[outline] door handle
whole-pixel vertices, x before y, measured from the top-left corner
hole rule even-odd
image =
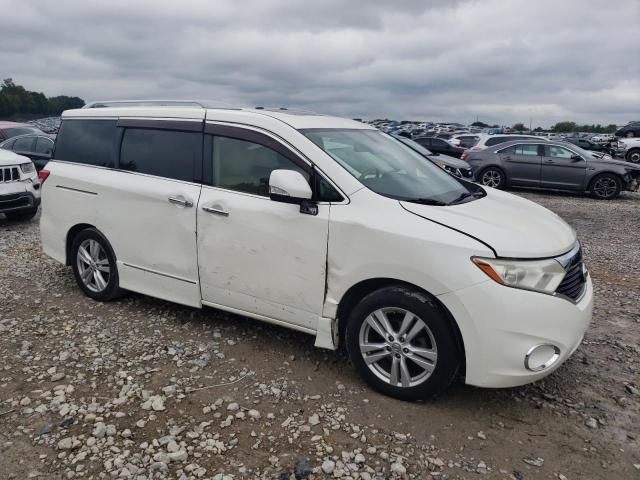
[[[229,217],[229,213],[223,210],[210,207],[202,207],[202,209],[206,212],[217,215],[225,217]]]
[[[170,203],[178,205],[185,207],[193,207],[193,203],[190,201],[183,198],[175,197],[169,197],[168,200]]]
[[[555,163],[554,160],[550,159],[546,160],[545,159],[545,163]]]

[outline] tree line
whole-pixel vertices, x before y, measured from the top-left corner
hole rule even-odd
[[[85,105],[85,101],[78,97],[63,96],[47,97],[41,92],[35,92],[27,90],[22,86],[15,84],[11,77],[3,80],[2,86],[0,88],[0,117],[8,117],[15,114],[36,114],[59,115],[65,110],[75,108],[79,108]]]

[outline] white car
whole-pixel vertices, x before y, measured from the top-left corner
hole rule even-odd
[[[8,150],[0,149],[0,214],[4,213],[9,220],[29,220],[36,214],[40,203],[40,181],[34,165],[29,158],[14,153]]]
[[[43,191],[41,235],[44,252],[72,268],[79,286],[87,296],[100,301],[115,299],[123,288],[198,308],[209,306],[305,332],[315,337],[315,346],[331,349],[344,345],[358,371],[373,388],[401,399],[427,399],[439,393],[461,372],[468,384],[486,387],[513,387],[543,378],[563,363],[577,348],[592,317],[593,289],[574,230],[555,214],[530,201],[454,177],[389,136],[368,125],[351,120],[287,110],[216,108],[206,103],[164,102],[164,106],[110,103],[65,112]]]
[[[538,141],[541,139],[548,140],[551,138],[544,136],[542,137],[533,135],[519,134],[492,134],[481,133],[474,135],[478,137],[478,139],[476,143],[471,147],[462,155],[461,159],[465,161],[468,157],[470,152],[477,152],[496,145],[507,142],[517,140],[534,140]]]

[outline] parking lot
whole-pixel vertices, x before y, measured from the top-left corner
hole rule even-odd
[[[578,230],[597,295],[593,322],[580,348],[566,364],[545,380],[529,386],[502,390],[482,390],[458,383],[443,396],[430,403],[405,403],[373,392],[364,385],[343,354],[313,348],[313,337],[211,309],[195,310],[133,293],[107,305],[91,301],[78,290],[70,270],[45,257],[40,251],[38,221],[11,223],[0,219],[0,478],[27,478],[234,478],[422,478],[605,479],[640,478],[640,279],[637,268],[640,263],[640,194],[624,193],[614,201],[599,201],[580,196],[515,192],[553,210]]]

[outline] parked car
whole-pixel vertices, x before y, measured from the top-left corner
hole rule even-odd
[[[466,162],[457,158],[446,155],[435,154],[413,140],[403,137],[394,137],[427,159],[431,161],[451,174],[461,178],[471,179],[473,176],[473,172],[469,164]]]
[[[114,299],[125,289],[194,307],[210,306],[312,334],[318,347],[334,349],[343,344],[361,375],[373,388],[402,399],[429,398],[444,390],[463,368],[466,383],[486,387],[516,386],[541,379],[560,366],[577,349],[592,317],[593,289],[574,230],[555,214],[526,199],[458,179],[371,126],[350,120],[287,110],[208,108],[204,101],[178,107],[146,105],[123,108],[112,102],[108,107],[65,111],[52,159],[40,175],[45,179],[40,227],[43,252],[71,268],[81,291],[98,302]]]
[[[591,141],[587,139],[574,137],[567,137],[564,141],[571,143],[578,146],[584,150],[600,152],[605,152],[609,153],[610,149],[605,145],[598,144]]]
[[[640,164],[640,137],[636,138],[625,138],[620,142],[623,146],[621,154],[626,160],[626,161],[637,164]]]
[[[615,136],[620,137],[628,137],[626,138],[640,137],[640,121],[633,121],[625,126],[619,129],[615,132]]]
[[[431,152],[441,154],[448,155],[456,158],[460,158],[466,149],[451,144],[447,141],[445,139],[432,137],[418,137],[413,140]]]
[[[499,148],[492,148],[472,153],[467,160],[472,167],[475,179],[483,185],[500,189],[508,187],[521,187],[580,192],[589,192],[594,197],[600,199],[614,199],[624,190],[638,191],[640,179],[640,166],[621,161],[594,158],[591,153],[571,144],[560,142],[515,141],[499,145]]]
[[[467,149],[474,147],[480,139],[480,135],[461,134],[452,136],[449,140],[449,143]]]
[[[0,149],[0,214],[4,213],[9,220],[27,220],[33,218],[37,212],[40,201],[40,182],[34,166],[30,159],[16,154],[7,150]]]
[[[52,153],[55,140],[55,135],[41,134],[30,134],[13,137],[1,143],[0,148],[13,151],[18,154],[25,156],[31,159],[35,165],[37,171],[40,171],[50,159]]]
[[[13,122],[0,121],[0,142],[12,137],[20,135],[36,133],[34,134],[42,134],[43,132],[30,124]]]
[[[543,140],[548,141],[547,137],[540,137],[532,135],[500,134],[493,135],[485,134],[479,134],[479,139],[476,144],[461,156],[461,160],[467,160],[468,155],[472,152],[478,152],[490,147],[493,147],[502,143],[518,140],[533,140],[538,141]]]

